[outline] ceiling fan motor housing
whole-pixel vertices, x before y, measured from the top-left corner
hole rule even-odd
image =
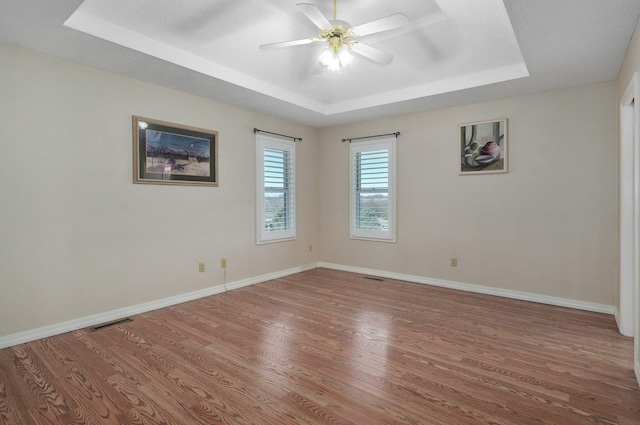
[[[349,38],[355,36],[350,26],[347,22],[338,20],[333,20],[329,22],[334,26],[330,29],[322,30],[319,36],[320,38],[328,41],[332,49],[336,52],[341,48],[342,44],[345,44],[349,48],[351,44],[345,41]]]

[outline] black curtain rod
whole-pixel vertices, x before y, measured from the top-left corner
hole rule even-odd
[[[370,138],[374,138],[378,137],[394,135],[396,138],[400,135],[400,131],[392,133],[384,134],[369,136],[360,137],[356,138],[344,138],[343,137],[342,142],[349,141],[350,144],[353,140],[367,139]]]
[[[295,137],[281,134],[275,133],[254,128],[253,130],[254,134],[260,132],[275,135],[279,136],[293,139],[294,142],[298,141],[302,142],[303,139],[299,137]]]

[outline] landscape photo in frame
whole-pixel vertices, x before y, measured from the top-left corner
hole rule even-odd
[[[134,161],[134,183],[186,185],[218,186],[218,158],[217,151],[219,134],[215,131],[134,116],[133,121]]]

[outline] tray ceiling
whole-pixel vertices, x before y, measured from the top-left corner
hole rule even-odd
[[[187,2],[171,0],[101,0],[17,1],[0,0],[0,40],[228,103],[319,127],[485,100],[575,85],[615,79],[640,13],[639,0],[505,0],[405,0],[399,3],[380,0],[337,0],[337,18],[354,26],[401,12],[410,19],[407,27],[360,38],[363,42],[394,55],[393,63],[383,66],[355,54],[353,63],[339,71],[328,71],[316,63],[323,46],[315,44],[263,51],[258,45],[319,36],[317,27],[295,7],[300,1],[312,2],[331,20],[334,6],[332,0],[191,0]]]

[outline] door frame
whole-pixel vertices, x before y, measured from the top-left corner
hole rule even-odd
[[[615,314],[620,332],[624,335],[634,337],[634,368],[636,376],[640,384],[640,324],[638,310],[640,303],[639,293],[640,259],[640,143],[640,103],[640,72],[635,72],[620,102],[620,159],[619,208],[620,232],[619,236],[620,250],[620,259],[618,298],[618,303]]]

